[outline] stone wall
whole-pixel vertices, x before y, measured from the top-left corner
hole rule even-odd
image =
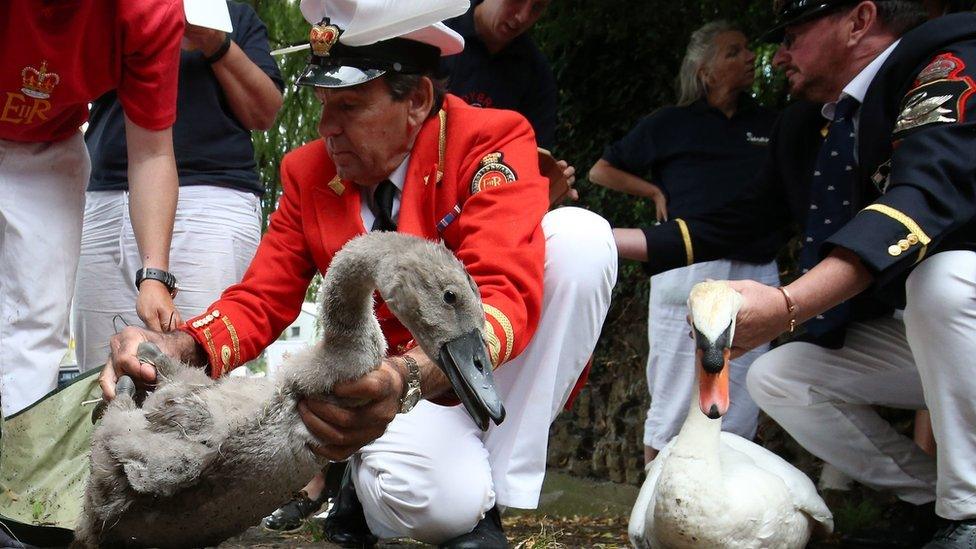
[[[632,297],[616,296],[596,352],[588,383],[569,411],[563,411],[550,431],[549,466],[576,475],[638,485],[643,479],[643,422],[649,400],[644,369],[647,351],[646,298],[646,294]]]

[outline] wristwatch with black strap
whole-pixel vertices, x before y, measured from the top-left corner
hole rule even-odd
[[[407,366],[406,384],[404,388],[404,392],[400,400],[400,405],[398,413],[406,413],[413,409],[422,398],[420,371],[419,365],[415,359],[407,354],[401,356]]]
[[[219,48],[212,54],[208,56],[204,55],[204,59],[207,63],[212,65],[222,59],[228,52],[231,46],[232,40],[229,33],[224,33],[224,39]]]
[[[172,297],[176,297],[178,290],[176,277],[165,270],[153,268],[143,268],[136,271],[135,285],[138,291],[142,282],[147,279],[159,281],[166,287]]]

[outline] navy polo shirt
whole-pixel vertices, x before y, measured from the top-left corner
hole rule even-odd
[[[478,1],[464,14],[444,22],[465,39],[465,47],[462,53],[442,59],[441,70],[448,78],[448,91],[460,97],[467,103],[478,106],[514,110],[526,117],[533,127],[539,145],[551,150],[555,137],[557,97],[555,80],[549,63],[527,33],[520,35],[498,53],[492,55],[475,32],[474,13]]]
[[[182,51],[177,102],[177,117],[173,130],[173,144],[180,185],[211,185],[252,192],[260,196],[265,191],[257,172],[250,132],[235,118],[214,73],[199,51]],[[128,190],[127,153],[123,112],[114,90],[102,96],[93,104],[85,137],[92,163],[89,191]],[[259,67],[283,90],[283,83],[278,67],[270,55],[266,27],[249,5],[228,0],[233,29],[231,38],[255,64]]]
[[[644,118],[623,139],[608,146],[602,158],[617,168],[647,180],[660,187],[667,196],[669,218],[694,216],[715,210],[748,186],[759,171],[768,154],[769,137],[776,115],[773,111],[758,106],[750,99],[743,99],[735,114],[730,118],[703,100],[681,107],[665,107]]]

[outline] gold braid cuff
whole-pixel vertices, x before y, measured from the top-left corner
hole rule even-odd
[[[909,235],[913,235],[918,238],[918,243],[922,245],[919,255],[915,262],[916,263],[920,262],[924,257],[927,251],[927,246],[932,240],[912,218],[900,211],[887,205],[874,203],[866,207],[861,211],[874,211],[889,217],[902,224],[908,230]]]
[[[511,323],[505,314],[500,310],[495,307],[488,304],[482,304],[486,314],[494,319],[501,327],[504,332],[505,338],[505,346],[504,353],[499,356],[498,364],[505,363],[511,356],[514,344],[514,331]]]
[[[694,262],[694,255],[691,237],[686,222],[680,218],[676,218],[675,220],[681,233],[685,248],[686,254],[687,265],[692,265]]]

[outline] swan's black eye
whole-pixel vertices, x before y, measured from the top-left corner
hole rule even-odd
[[[443,298],[445,303],[453,305],[457,300],[457,296],[454,292],[450,291],[445,291]]]

